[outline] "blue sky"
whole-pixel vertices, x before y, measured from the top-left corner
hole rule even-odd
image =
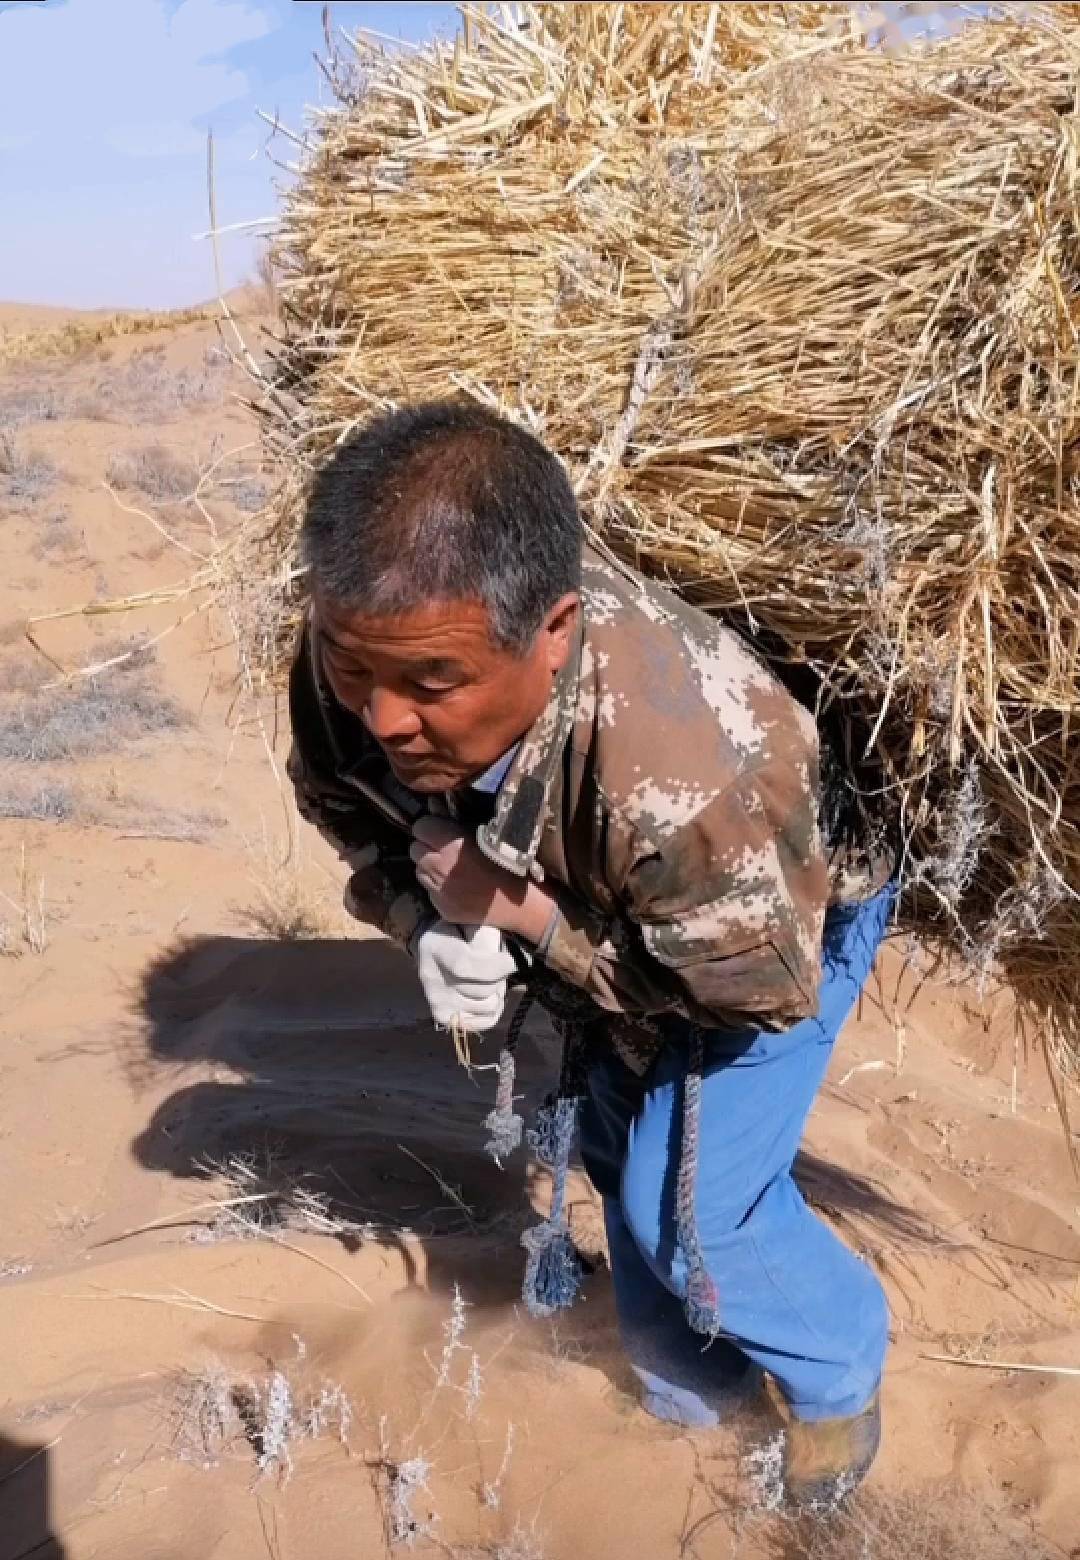
[[[219,223],[266,217],[274,211],[273,168],[264,153],[269,132],[255,111],[278,112],[284,124],[298,129],[306,103],[323,101],[312,53],[322,45],[321,3],[293,0],[0,0],[0,187],[3,191],[4,242],[0,246],[0,299],[90,307],[167,307],[198,301],[214,293],[211,247],[191,237],[206,228],[205,137],[208,125],[215,130]],[[416,40],[456,27],[453,4],[336,2],[331,9],[336,23],[348,29],[362,26]],[[227,286],[247,278],[254,260],[247,236],[222,241]],[[280,138],[270,150],[285,160],[290,144]]]
[[[0,185],[4,225],[0,256],[0,299],[91,307],[171,307],[205,299],[214,292],[211,246],[192,237],[206,229],[205,140],[208,125],[215,133],[219,224],[269,217],[276,207],[272,181],[280,178],[265,154],[269,132],[255,112],[260,108],[299,129],[305,104],[324,100],[324,84],[311,55],[323,45],[320,0],[0,0]],[[331,9],[337,26],[364,27],[415,41],[456,28],[453,4],[336,0]],[[246,280],[254,268],[254,241],[246,234],[221,241],[226,286]],[[925,6],[920,11],[985,11],[986,6]],[[284,160],[291,156],[291,143],[279,138],[270,150]],[[933,19],[924,15],[914,26],[926,27]]]

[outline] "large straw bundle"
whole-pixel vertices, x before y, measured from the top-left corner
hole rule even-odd
[[[286,315],[263,408],[268,442],[287,473],[280,504],[247,572],[275,592],[282,613],[262,629],[267,659],[296,605],[297,504],[312,464],[373,407],[455,392],[480,397],[527,421],[569,462],[589,519],[615,549],[812,665],[872,754],[882,799],[896,802],[906,844],[907,916],[987,972],[1000,971],[1061,1061],[1080,1055],[1074,958],[1080,951],[1080,791],[1071,742],[1080,651],[1080,237],[1077,181],[1080,6],[1022,7],[920,49],[868,48],[847,5],[540,5],[472,13],[458,42],[400,54],[361,39],[328,67],[340,104],[316,117],[276,245]]]

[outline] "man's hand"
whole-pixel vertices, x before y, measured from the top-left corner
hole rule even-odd
[[[419,819],[413,827],[414,841],[410,849],[418,882],[425,889],[437,911],[447,921],[467,926],[492,925],[534,944],[540,943],[554,909],[555,900],[535,883],[520,879],[489,861],[472,841],[452,821],[428,816]]]
[[[486,1032],[497,1024],[504,1009],[508,978],[516,971],[516,961],[506,949],[500,932],[494,927],[479,927],[467,934],[459,927],[439,920],[422,931],[416,941],[415,952],[417,971],[435,1023],[447,1029],[457,1024],[474,1033]]]

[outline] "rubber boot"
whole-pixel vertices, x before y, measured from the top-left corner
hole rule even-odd
[[[866,1477],[876,1457],[881,1441],[880,1394],[876,1393],[865,1408],[855,1415],[815,1421],[795,1420],[786,1429],[783,1457],[784,1504],[796,1509],[822,1511],[834,1510]]]

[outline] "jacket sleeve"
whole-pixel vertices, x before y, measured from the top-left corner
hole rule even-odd
[[[409,852],[410,836],[383,817],[365,797],[342,777],[335,753],[337,737],[351,738],[354,746],[365,742],[363,728],[343,711],[329,708],[314,675],[308,629],[305,625],[291,671],[289,695],[293,738],[287,768],[301,816],[315,826],[351,871],[344,895],[345,907],[359,920],[375,927],[405,947],[417,929],[432,913],[432,905],[417,883]],[[345,731],[350,722],[358,729]]]
[[[638,841],[621,884],[612,884],[624,913],[608,917],[589,909],[568,892],[558,895],[560,912],[544,956],[549,969],[587,992],[604,1010],[645,1013],[682,1012],[700,1022],[724,1027],[755,1026],[780,1030],[816,1012],[820,972],[820,948],[828,886],[817,826],[816,775],[807,764],[788,761],[746,772],[690,820],[657,841]]]

